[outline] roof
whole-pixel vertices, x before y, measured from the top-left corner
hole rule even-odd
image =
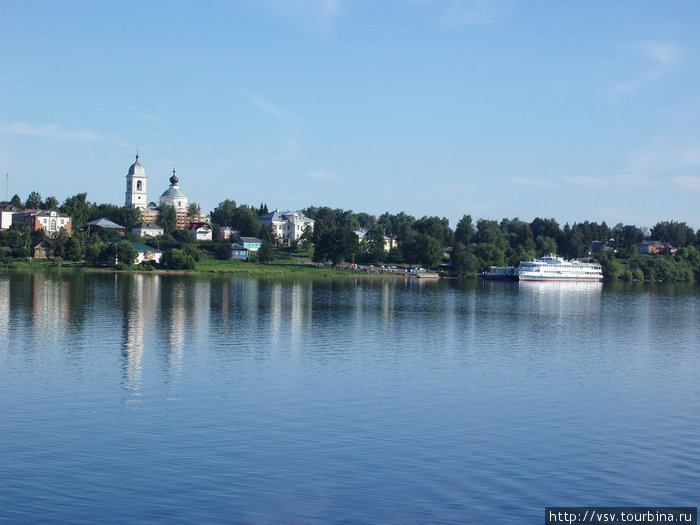
[[[101,218],[87,223],[88,226],[98,226],[102,228],[113,229],[125,229],[125,226],[120,225],[113,222],[105,218]]]
[[[262,240],[258,238],[254,237],[239,237],[239,241],[241,242],[250,243],[262,243]]]
[[[245,247],[238,244],[232,244],[232,249],[237,250],[245,250],[249,251],[249,249]]]
[[[176,198],[186,198],[186,196],[181,190],[171,187],[161,194],[161,198],[165,197]]]
[[[164,228],[158,224],[154,222],[142,222],[131,228],[134,229],[157,229],[164,230]]]
[[[128,175],[146,176],[145,168],[138,162],[139,156],[137,153],[135,163],[130,166],[128,173]]]
[[[258,217],[258,220],[285,221],[292,220],[292,215],[299,214],[302,220],[307,221],[313,222],[313,220],[307,217],[300,211],[285,211],[283,212],[277,209],[269,213]]]
[[[141,252],[145,251],[160,252],[160,250],[139,242],[131,242],[131,244],[134,248],[136,251]],[[111,244],[114,245],[119,245],[121,241],[116,241]]]
[[[51,210],[31,210],[25,213],[28,215],[35,216],[47,216],[66,217],[70,216],[64,213]]]
[[[204,222],[192,222],[187,225],[185,229],[190,230],[197,230],[201,228],[211,228],[211,227],[208,223]]]
[[[32,243],[32,248],[36,248],[38,246],[47,246],[53,248],[54,248],[53,244],[48,241],[49,240],[43,239],[41,240],[37,240]]]

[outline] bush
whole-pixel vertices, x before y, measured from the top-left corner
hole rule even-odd
[[[160,262],[165,268],[173,270],[187,270],[194,269],[195,265],[195,261],[193,257],[182,250],[178,249],[172,249],[164,252]]]

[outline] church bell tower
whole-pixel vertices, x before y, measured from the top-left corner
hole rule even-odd
[[[147,197],[147,178],[145,168],[139,162],[139,156],[137,151],[135,163],[130,166],[126,179],[126,192],[125,205],[146,209],[148,204]]]

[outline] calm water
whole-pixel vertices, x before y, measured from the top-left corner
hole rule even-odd
[[[700,489],[700,286],[596,285],[424,282],[389,280],[278,281],[177,276],[0,273],[0,523],[542,523],[545,505],[697,506]]]

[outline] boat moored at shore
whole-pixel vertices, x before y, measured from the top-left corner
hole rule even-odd
[[[529,261],[521,261],[517,267],[493,267],[482,275],[483,279],[494,280],[564,282],[599,282],[603,280],[602,270],[600,264],[591,262],[584,262],[577,260],[566,260],[555,255],[551,254]]]

